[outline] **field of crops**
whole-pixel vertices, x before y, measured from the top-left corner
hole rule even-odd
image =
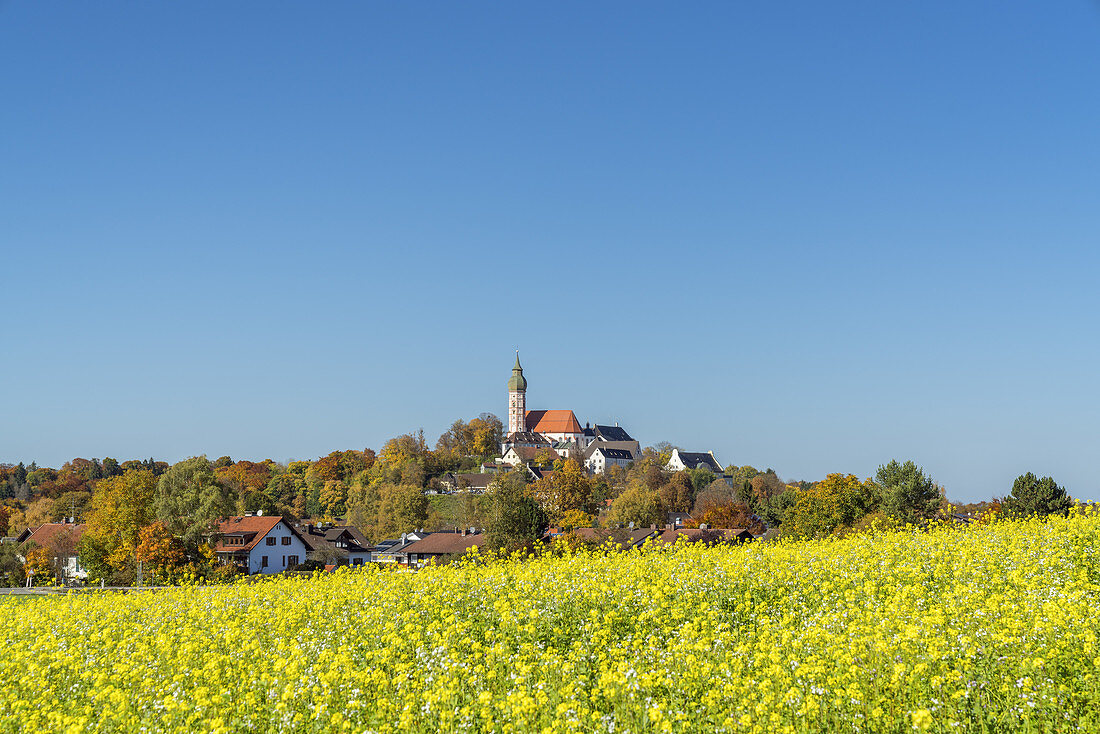
[[[618,554],[586,554],[408,573],[348,572],[325,577],[125,595],[56,597],[29,604],[0,600],[0,723],[3,731],[355,731],[639,732],[644,731],[877,731],[1100,731],[1100,516],[1077,516],[1069,519],[803,543]]]

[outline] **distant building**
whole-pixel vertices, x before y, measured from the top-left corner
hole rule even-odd
[[[508,433],[503,437],[501,451],[506,454],[510,448],[552,448],[561,457],[571,457],[582,461],[582,452],[596,442],[618,442],[631,444],[628,448],[635,457],[640,454],[640,446],[626,431],[618,426],[586,426],[582,428],[573,410],[527,410],[526,405],[527,382],[517,352],[515,364],[508,382],[509,402]]]
[[[597,443],[590,446],[591,452],[585,460],[585,467],[590,471],[596,474],[603,474],[612,466],[626,467],[633,463],[635,459],[634,455],[627,449],[605,447]]]
[[[42,524],[33,530],[27,528],[15,538],[15,542],[21,545],[18,555],[22,562],[26,562],[26,555],[35,547],[45,548],[49,553],[54,571],[59,579],[66,580],[83,579],[87,577],[87,572],[80,563],[78,545],[86,526],[70,521],[66,521]]]
[[[723,474],[723,468],[711,452],[702,453],[696,452],[684,452],[674,448],[671,458],[665,468],[670,471],[682,471],[686,469],[695,469],[699,468],[706,469],[716,474]]]
[[[278,573],[305,561],[309,548],[301,533],[279,516],[246,515],[228,518],[218,524],[218,537],[214,549],[217,557],[225,565],[232,565],[243,573]]]
[[[484,544],[484,537],[480,532],[465,530],[454,532],[435,532],[420,540],[406,546],[404,550],[409,567],[417,568],[432,563],[437,563],[454,558],[477,546]]]

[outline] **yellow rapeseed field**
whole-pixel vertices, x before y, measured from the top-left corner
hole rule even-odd
[[[0,727],[3,731],[354,732],[426,731],[531,732],[754,731],[970,732],[1100,730],[1100,609],[1100,516],[1077,513],[1073,518],[806,542],[611,554],[591,553],[428,569],[417,573],[349,571],[323,577],[117,595],[69,595],[30,602],[0,601]]]

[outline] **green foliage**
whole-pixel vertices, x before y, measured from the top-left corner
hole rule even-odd
[[[528,489],[524,473],[520,469],[509,473],[492,484],[485,497],[486,509],[486,543],[491,548],[515,549],[534,542],[542,536],[549,524],[547,516],[538,501]]]
[[[203,455],[184,460],[170,467],[158,480],[155,503],[156,515],[171,533],[181,539],[189,549],[195,549],[215,532],[218,520],[234,513],[235,501],[229,489],[219,481],[210,462]]]
[[[1044,516],[1053,515],[1067,515],[1073,504],[1065,489],[1061,487],[1050,477],[1037,478],[1033,473],[1029,472],[1018,477],[1014,482],[1011,494],[1002,501],[1002,510],[1005,515],[1019,517],[1034,515]]]
[[[940,513],[943,500],[940,489],[912,460],[900,465],[895,459],[887,464],[879,466],[876,475],[876,482],[881,489],[883,511],[886,515],[904,523],[915,524],[934,518]]]

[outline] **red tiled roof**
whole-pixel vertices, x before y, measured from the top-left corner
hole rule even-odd
[[[236,552],[249,551],[284,519],[278,515],[270,516],[253,516],[231,517],[218,524],[218,532],[221,536],[228,535],[255,533],[251,538],[246,538],[246,543],[239,545],[225,545],[223,537],[219,537],[218,541],[215,547],[215,552]],[[292,532],[298,532],[288,526]]]
[[[579,423],[572,410],[537,410],[527,411],[526,418],[527,431],[539,433],[583,433]]]
[[[41,547],[48,548],[52,542],[67,533],[74,544],[79,542],[86,526],[82,524],[60,523],[46,523],[35,529],[24,542],[33,542]]]

